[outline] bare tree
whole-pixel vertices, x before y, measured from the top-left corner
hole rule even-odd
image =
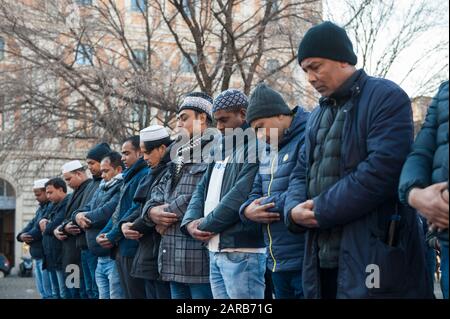
[[[393,79],[400,85],[409,85],[411,89],[411,95],[416,96],[433,92],[441,81],[448,78],[448,52],[449,48],[448,35],[448,3],[444,1],[410,0],[406,1],[384,0],[346,0],[339,2],[339,8],[334,1],[326,1],[325,6],[328,13],[326,18],[337,22],[345,27],[353,41],[359,60],[358,65],[367,70],[371,75]],[[432,38],[424,38],[434,33]]]
[[[176,85],[178,69],[157,61],[153,61],[154,53],[153,37],[161,22],[149,18],[149,11],[145,8],[132,13],[140,33],[138,37],[130,32],[130,25],[125,22],[126,13],[125,8],[119,8],[116,1],[111,0],[99,1],[94,5],[80,6],[72,0],[37,0],[30,6],[21,5],[15,1],[1,1],[0,6],[0,36],[8,41],[5,50],[5,55],[11,63],[4,63],[0,69],[0,110],[2,121],[6,121],[8,130],[1,137],[0,162],[13,150],[45,150],[57,138],[63,151],[73,144],[72,140],[86,140],[88,144],[101,140],[116,143],[145,127],[155,118],[166,125],[170,123],[183,92],[193,88],[195,84]],[[62,155],[52,153],[51,158],[57,158]],[[37,158],[39,153],[32,153]]]
[[[154,2],[184,59],[191,65],[200,89],[210,94],[229,88],[234,80],[247,95],[255,83],[273,78],[289,68],[296,59],[298,43],[304,30],[312,24],[318,22],[321,17],[321,8],[317,0],[292,1],[265,0],[251,5],[249,1],[237,0],[198,1],[167,0],[154,1]],[[288,79],[292,81],[292,74]]]
[[[292,72],[299,40],[307,28],[321,19],[321,6],[318,0],[289,1],[267,0],[252,2],[240,0],[160,0],[150,1],[140,0],[123,3],[115,0],[89,1],[63,0],[35,0],[26,5],[12,0],[2,0],[0,4],[0,37],[6,40],[5,52],[6,58],[0,62],[0,116],[8,122],[0,136],[0,163],[12,156],[18,157],[24,149],[37,160],[76,157],[75,150],[101,140],[115,143],[147,126],[154,120],[173,127],[176,109],[185,93],[195,90],[201,90],[212,95],[230,87],[238,87],[248,94],[257,82],[266,80],[283,92],[288,100],[296,102],[298,95],[310,93]]]

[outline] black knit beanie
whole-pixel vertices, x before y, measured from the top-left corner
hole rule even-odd
[[[111,152],[111,150],[110,146],[106,143],[100,143],[91,148],[87,154],[86,158],[94,160],[98,162],[101,162],[102,159]]]
[[[298,51],[298,62],[300,65],[302,61],[307,58],[314,57],[324,58],[336,61],[347,62],[352,65],[356,65],[357,61],[357,57],[353,50],[353,46],[345,30],[329,21],[326,21],[309,29],[304,36],[300,43]]]
[[[292,111],[285,102],[282,96],[277,92],[268,86],[264,83],[260,83],[253,91],[251,95],[249,100],[249,104],[247,108],[246,120],[250,125],[252,121],[262,118],[266,118],[275,116],[280,115],[291,115]]]

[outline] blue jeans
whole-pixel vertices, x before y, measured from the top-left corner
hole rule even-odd
[[[84,249],[86,250],[81,250],[81,262],[85,287],[86,294],[88,299],[98,299],[99,295],[97,286],[95,278],[95,273],[97,265],[97,257],[88,249]]]
[[[187,284],[175,282],[170,282],[170,287],[171,295],[172,299],[211,299],[213,298],[211,290],[210,284]]]
[[[67,289],[65,285],[64,274],[62,271],[58,270],[49,270],[48,272],[49,274],[52,292],[52,299],[67,299],[68,297],[68,293]]]
[[[48,299],[52,298],[52,289],[49,275],[48,271],[43,269],[43,260],[41,259],[35,259],[35,266],[34,268],[35,278],[37,290],[43,299]]]
[[[441,240],[438,242],[440,243],[441,259],[440,269],[441,271],[441,287],[444,299],[449,299],[448,291],[449,287],[449,279],[448,275],[449,267],[449,247],[448,242],[445,242]]]
[[[210,279],[212,292],[215,299],[264,299],[265,283],[266,255],[263,253],[224,252],[223,252],[210,252]]]
[[[303,299],[302,278],[302,270],[292,271],[272,272],[272,282],[273,282],[275,298],[278,299]]]
[[[95,278],[98,289],[99,295],[99,299],[123,299],[124,295],[120,280],[119,274],[117,268],[116,262],[109,257],[98,257],[97,265],[95,273]]]

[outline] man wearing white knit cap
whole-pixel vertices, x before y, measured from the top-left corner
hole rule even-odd
[[[35,273],[35,278],[37,290],[43,299],[48,299],[52,297],[52,292],[50,280],[47,270],[43,269],[43,257],[42,234],[39,228],[39,222],[46,214],[51,206],[46,195],[45,189],[45,185],[48,181],[48,179],[40,179],[33,182],[33,192],[39,205],[34,217],[23,229],[16,237],[18,241],[27,243],[30,247],[30,256],[34,259],[35,263],[34,269]]]
[[[158,269],[158,250],[161,237],[154,227],[150,226],[144,222],[142,215],[145,211],[145,204],[149,199],[154,189],[159,186],[161,180],[167,169],[170,158],[169,146],[172,142],[170,138],[168,130],[164,127],[159,125],[153,125],[140,131],[140,146],[147,164],[151,168],[144,178],[140,182],[136,190],[133,201],[140,204],[140,208],[135,210],[129,217],[121,221],[121,231],[127,239],[139,240],[139,245],[131,267],[130,276],[143,281],[145,286],[145,299],[171,299],[169,283],[158,280],[159,276]]]
[[[81,229],[71,221],[72,213],[79,208],[85,206],[91,197],[92,191],[89,187],[93,179],[88,178],[85,166],[78,160],[68,162],[62,166],[62,171],[63,177],[68,186],[74,190],[69,199],[67,205],[64,223],[54,230],[55,237],[62,241],[62,261],[63,271],[67,271],[67,266],[72,265],[78,265],[80,270],[82,269],[81,264],[81,251],[82,247],[78,244],[77,236],[81,233]],[[80,271],[81,277],[80,287],[70,288],[68,289],[70,297],[74,299],[83,298],[87,298],[82,271]],[[71,273],[65,272],[65,277]]]

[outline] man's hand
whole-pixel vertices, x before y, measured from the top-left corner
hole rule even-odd
[[[448,200],[447,182],[443,182],[429,186],[423,189],[418,188],[414,188],[409,192],[408,201],[409,205],[418,210],[420,214],[426,218],[428,222],[429,222],[439,229],[447,229],[449,225],[449,206],[448,201],[446,203],[445,196]],[[446,190],[447,194],[444,194]]]
[[[55,236],[58,240],[62,241],[67,239],[67,236],[63,233],[59,227],[58,226],[55,230],[54,228],[54,232],[53,232]]]
[[[75,236],[81,233],[80,227],[79,227],[71,222],[67,223],[64,228],[65,232],[66,232],[74,236]]]
[[[86,213],[84,212],[79,212],[75,217],[76,223],[83,229],[87,229],[91,227],[91,221],[86,217]]]
[[[318,223],[315,217],[313,209],[314,208],[314,204],[313,200],[308,200],[294,207],[291,211],[291,217],[293,221],[297,224],[310,228],[312,228],[319,227]]]
[[[168,227],[177,222],[178,218],[176,214],[164,211],[165,208],[168,207],[168,204],[163,204],[165,205],[156,206],[150,209],[149,213],[148,211],[148,216],[155,224],[160,225],[167,227]]]
[[[269,212],[268,209],[272,208],[276,205],[273,203],[268,203],[261,206],[261,202],[267,197],[263,197],[255,200],[248,206],[245,208],[244,213],[245,217],[248,219],[258,223],[264,223],[269,224],[280,220],[280,213],[275,213]]]
[[[141,239],[140,238],[144,235],[139,232],[131,229],[131,228],[133,225],[133,223],[130,222],[124,223],[121,225],[122,234],[123,233],[125,238],[135,240]]]
[[[155,229],[161,236],[165,235],[166,231],[167,231],[168,227],[160,225],[156,225],[155,228]]]
[[[49,220],[44,218],[40,220],[39,223],[39,227],[41,232],[44,232],[46,228],[48,223],[49,223]]]
[[[26,233],[24,233],[20,235],[20,239],[21,241],[26,243],[29,244],[33,241],[33,237],[30,235]]]
[[[113,248],[113,244],[111,242],[106,236],[106,234],[101,234],[97,236],[96,240],[99,245],[104,248],[107,249]]]
[[[190,235],[195,239],[204,242],[208,242],[209,240],[215,236],[215,234],[211,232],[202,231],[198,229],[199,224],[202,222],[203,218],[192,221],[186,227]]]

